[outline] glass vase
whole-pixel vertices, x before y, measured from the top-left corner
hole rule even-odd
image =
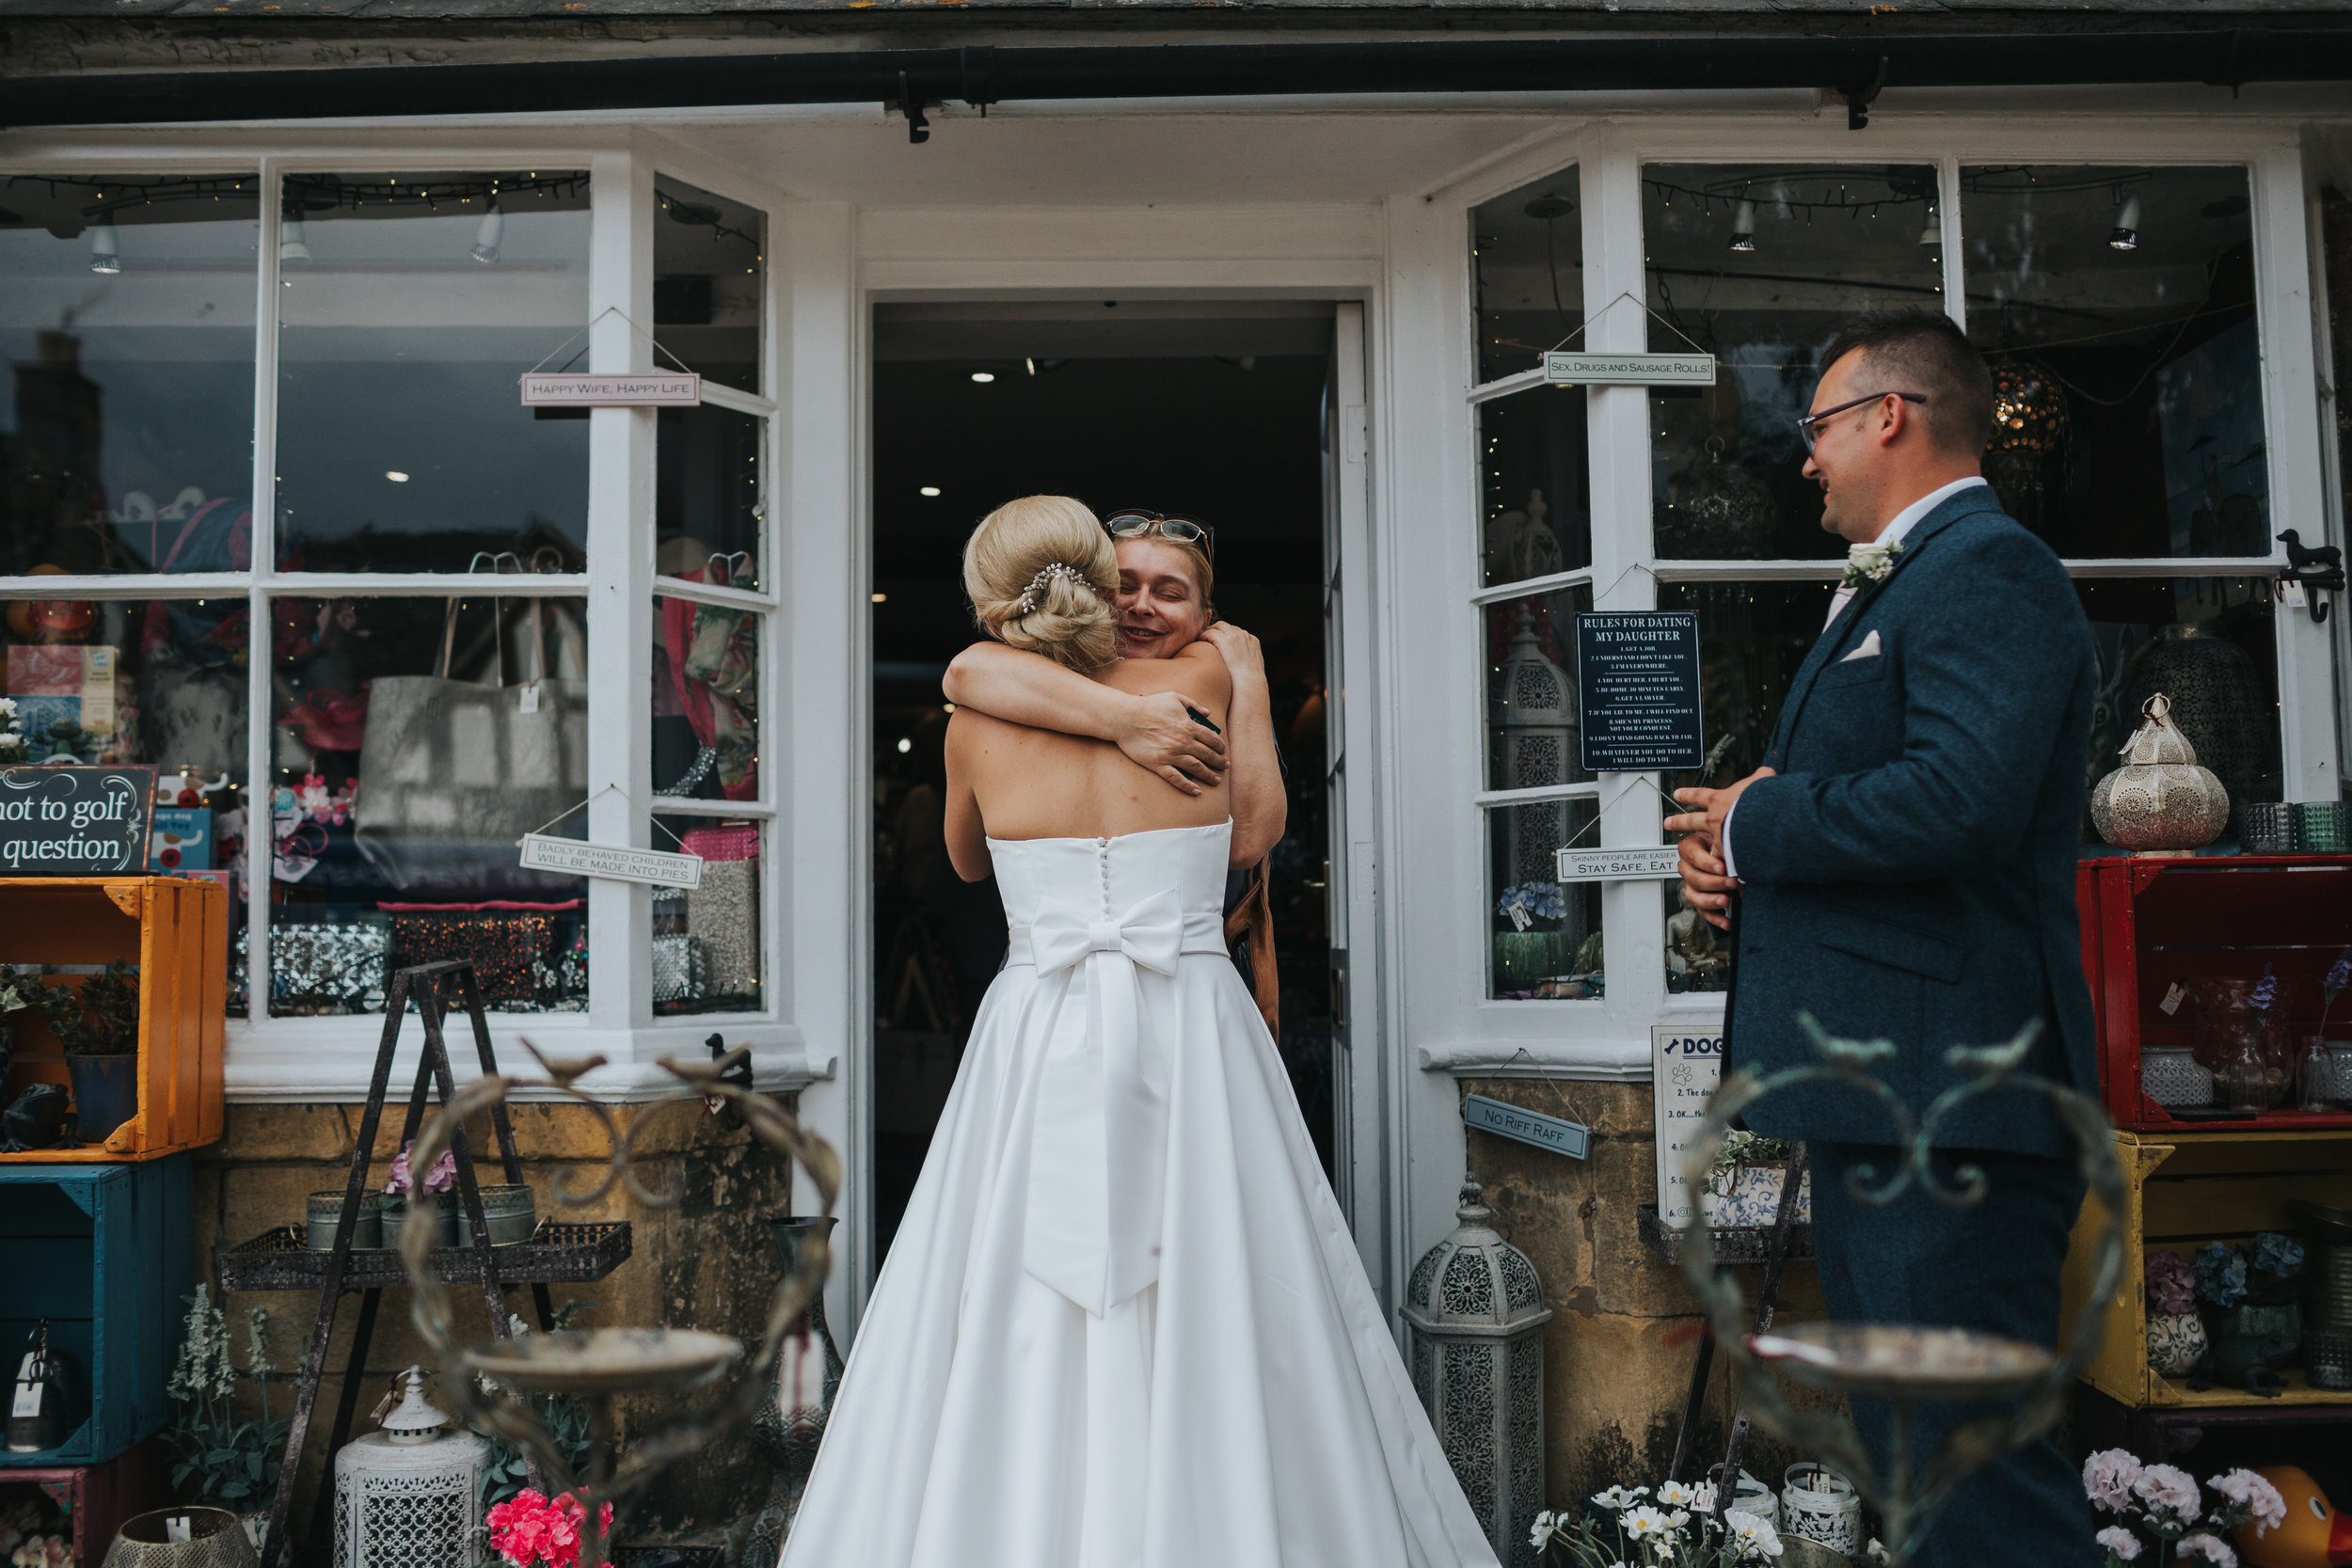
[[[2341,1093],[2336,1078],[2336,1062],[2323,1036],[2315,1034],[2305,1036],[2296,1060],[2295,1103],[2299,1111],[2315,1114],[2331,1113]]]

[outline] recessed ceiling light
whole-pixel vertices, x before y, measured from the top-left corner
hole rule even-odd
[[[936,498],[943,494],[939,486],[925,485],[920,487],[919,494],[926,498]]]
[[[970,379],[977,384],[992,384],[995,378],[993,373],[982,371],[972,372]]]
[[[384,477],[391,483],[402,483],[409,482],[411,476],[407,472],[397,470],[387,470]]]
[[[912,743],[910,738],[901,737],[897,743],[897,749],[899,753],[904,754],[911,752]]]
[[[883,592],[873,592],[870,595],[871,602],[877,604],[887,602],[887,594]]]

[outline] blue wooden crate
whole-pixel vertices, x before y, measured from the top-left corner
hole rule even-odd
[[[0,1164],[0,1370],[11,1381],[37,1323],[49,1320],[53,1343],[72,1354],[88,1415],[59,1448],[31,1453],[0,1452],[0,1467],[100,1464],[165,1428],[173,1413],[166,1386],[178,1353],[184,1297],[191,1293],[191,1160],[184,1154],[136,1164]]]

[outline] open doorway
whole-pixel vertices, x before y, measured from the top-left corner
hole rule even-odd
[[[977,636],[960,583],[960,549],[977,519],[1005,499],[1034,493],[1072,494],[1100,511],[1136,506],[1200,516],[1216,527],[1216,611],[1262,640],[1290,795],[1288,831],[1271,866],[1281,998],[1279,1048],[1310,1133],[1329,1173],[1337,1133],[1327,867],[1324,424],[1333,307],[1315,303],[1087,302],[887,305],[876,308],[873,379],[873,787],[876,1261],[885,1255],[919,1172],[975,1012],[1005,953],[1006,925],[993,883],[961,884],[947,864],[941,834],[945,665]]]

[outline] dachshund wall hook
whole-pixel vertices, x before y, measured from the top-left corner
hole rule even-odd
[[[2296,530],[2287,530],[2276,536],[2287,547],[2289,569],[2281,574],[2280,581],[2299,583],[2311,594],[2310,611],[2313,625],[2325,624],[2329,609],[2328,601],[2317,595],[2322,592],[2343,592],[2347,585],[2341,548],[2334,546],[2304,546]]]

